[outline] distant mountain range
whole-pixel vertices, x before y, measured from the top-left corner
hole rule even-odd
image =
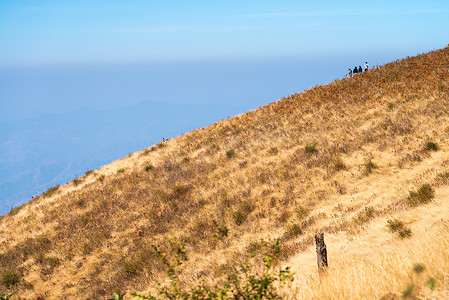
[[[140,104],[122,108],[98,111],[85,108],[62,114],[46,115],[37,118],[0,123],[0,214],[5,214],[13,207],[26,202],[32,197],[57,184],[63,184],[91,169],[95,169],[114,160],[158,142],[165,138],[171,138],[190,131],[193,129],[206,126],[221,119],[241,113],[245,109],[235,106],[211,105],[165,104],[154,102],[145,102]]]

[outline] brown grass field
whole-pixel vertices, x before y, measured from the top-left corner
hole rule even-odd
[[[346,78],[287,97],[255,110],[214,124],[142,150],[85,175],[66,185],[52,189],[0,218],[0,293],[16,292],[12,299],[34,299],[38,293],[42,299],[110,299],[114,293],[130,292],[155,293],[157,282],[167,283],[165,268],[151,246],[156,245],[171,257],[175,246],[184,241],[188,259],[177,271],[184,289],[201,281],[210,286],[220,283],[242,263],[260,258],[264,245],[279,238],[282,249],[274,268],[289,266],[294,274],[292,282],[277,288],[279,298],[291,299],[449,299],[449,47],[392,62],[351,78]],[[329,263],[327,271],[318,273],[313,235],[324,231]],[[228,236],[220,235],[219,228],[228,228]]]

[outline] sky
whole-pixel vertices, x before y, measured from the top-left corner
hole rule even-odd
[[[164,62],[191,61],[292,57],[307,57],[311,58],[349,54],[381,52],[405,53],[409,50],[426,51],[445,46],[449,39],[449,2],[444,0],[414,1],[313,1],[283,0],[269,1],[263,0],[229,1],[170,0],[164,1],[142,0],[115,1],[111,0],[40,0],[0,0],[0,66],[17,66],[40,65],[96,63]]]

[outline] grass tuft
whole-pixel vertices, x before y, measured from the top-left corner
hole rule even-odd
[[[19,278],[20,278],[19,274],[15,271],[11,270],[5,270],[7,271],[3,271],[0,275],[0,279],[1,283],[2,284],[8,288],[9,288],[19,283]]]
[[[417,191],[410,191],[410,193],[406,201],[409,206],[414,207],[420,204],[425,204],[432,200],[435,196],[435,194],[434,190],[431,186],[430,184],[426,183],[421,186]]]
[[[394,220],[388,220],[387,222],[387,226],[390,230],[392,232],[398,233],[399,237],[403,238],[407,238],[411,236],[412,233],[410,229],[406,227],[404,223],[401,221],[397,219],[392,219]]]
[[[316,147],[314,146],[316,145],[306,145],[304,149],[304,152],[308,154],[316,153],[317,151]]]
[[[439,149],[438,145],[436,143],[432,142],[427,142],[424,147],[424,150],[427,151],[438,151]]]
[[[373,163],[371,159],[364,163],[363,168],[363,173],[364,175],[368,175],[372,173],[374,169],[377,169],[378,167],[377,165]]]
[[[54,195],[59,191],[60,185],[58,185],[60,184],[56,185],[46,190],[42,195],[44,198],[50,197]]]
[[[230,151],[229,149],[226,153],[226,156],[229,160],[230,159],[234,158],[236,154],[234,150],[232,148]]]

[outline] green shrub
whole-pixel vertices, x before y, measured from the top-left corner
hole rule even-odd
[[[188,288],[180,282],[179,275],[177,271],[183,262],[187,260],[187,256],[182,243],[175,252],[175,263],[170,262],[166,254],[153,245],[154,249],[167,269],[167,273],[169,280],[169,285],[164,286],[159,283],[158,297],[142,295],[132,292],[131,295],[140,299],[154,300],[159,299],[246,299],[281,299],[277,292],[277,286],[293,279],[293,275],[288,267],[275,272],[272,268],[274,260],[281,251],[278,240],[270,246],[265,254],[263,271],[257,272],[253,272],[253,267],[248,263],[241,264],[239,269],[234,267],[235,273],[229,275],[228,279],[224,282],[211,287],[202,282],[195,286]]]
[[[218,232],[212,235],[220,240],[228,236],[228,233],[229,229],[225,226],[222,227],[217,224],[219,223],[215,220],[212,220],[212,221]]]
[[[236,225],[240,225],[243,224],[246,219],[246,215],[243,214],[241,210],[237,210],[233,212],[232,216],[234,221]]]
[[[78,178],[76,178],[72,180],[72,183],[76,186],[77,186],[82,183],[82,180]]]
[[[279,148],[273,147],[269,149],[268,153],[272,155],[274,155],[278,154],[279,150],[277,149]]]
[[[25,204],[15,207],[12,207],[8,214],[10,216],[16,215],[24,206]]]
[[[315,146],[316,145],[306,145],[304,149],[305,153],[309,154],[317,152],[317,150]]]
[[[100,175],[97,180],[100,182],[103,182],[105,179],[105,175]]]
[[[94,171],[92,170],[87,170],[84,175],[87,176],[94,174]]]
[[[421,273],[425,270],[425,266],[422,264],[418,263],[414,265],[413,270],[416,274],[420,274]]]
[[[300,220],[304,218],[309,214],[309,210],[306,208],[302,206],[298,206],[297,210],[296,208],[296,213],[299,220],[300,218]]]
[[[292,224],[288,226],[286,231],[284,233],[282,238],[285,240],[287,240],[295,238],[303,234],[303,231],[300,225],[296,224]]]
[[[234,150],[232,148],[230,151],[229,149],[226,153],[226,157],[229,159],[234,158],[236,154]]]
[[[387,227],[393,232],[397,232],[403,228],[404,228],[404,223],[402,221],[395,219],[391,220],[388,220],[387,223]]]
[[[398,235],[402,238],[406,238],[410,237],[412,233],[410,229],[405,226],[403,222],[397,219],[392,219],[394,220],[388,220],[387,223],[387,227],[393,232],[398,233]]]
[[[133,276],[137,274],[141,269],[141,267],[139,263],[138,262],[130,261],[126,261],[123,265],[123,271],[127,274],[131,276]]]
[[[152,170],[153,169],[153,165],[149,163],[146,165],[145,164],[144,170],[148,172]]]
[[[426,183],[421,186],[417,191],[410,191],[410,193],[407,199],[406,200],[407,204],[413,207],[418,205],[427,203],[433,199],[435,195],[435,193],[433,189],[430,184]]]
[[[334,161],[333,166],[334,170],[337,171],[345,170],[346,169],[346,165],[344,163],[341,159],[336,159],[338,160]]]
[[[117,170],[117,174],[120,174],[125,172],[125,168],[121,168]]]
[[[427,142],[425,145],[424,150],[427,151],[438,151],[439,148],[437,144],[433,142]]]
[[[12,270],[5,270],[7,271],[3,271],[0,275],[0,279],[2,284],[9,288],[15,285],[19,282],[20,277],[18,273]]]
[[[372,173],[374,169],[377,169],[378,167],[377,165],[373,163],[371,159],[369,160],[368,161],[364,163],[363,173],[366,175],[368,175]]]
[[[364,207],[366,208],[362,211],[353,219],[355,223],[362,224],[369,221],[370,219],[374,218],[374,215],[375,211],[373,207]]]
[[[58,185],[60,184],[56,185],[46,190],[42,195],[44,197],[50,197],[57,193],[59,191],[60,185]]]
[[[16,293],[14,292],[10,294],[6,293],[4,293],[0,294],[0,298],[1,300],[5,300],[12,299],[11,297]]]
[[[412,233],[410,229],[406,228],[403,228],[405,229],[399,231],[398,234],[401,238],[406,238],[411,237]]]

